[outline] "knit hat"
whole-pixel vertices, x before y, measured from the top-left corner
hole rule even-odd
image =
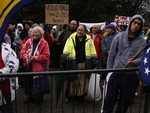
[[[12,34],[14,30],[13,27],[14,26],[9,25],[6,30],[6,31],[8,35]]]
[[[116,26],[112,24],[108,24],[106,27],[106,28],[110,28],[114,30],[115,32],[116,30]]]

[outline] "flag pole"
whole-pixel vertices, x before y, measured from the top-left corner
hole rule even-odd
[[[136,59],[147,47],[148,46],[144,46],[132,59],[132,61]],[[123,67],[125,68],[129,65],[127,64]]]
[[[149,48],[145,45],[136,55],[132,58],[132,61],[136,59],[146,48]],[[150,39],[150,34],[149,34],[147,39],[146,40],[147,44]],[[125,68],[129,65],[127,64],[123,67]]]

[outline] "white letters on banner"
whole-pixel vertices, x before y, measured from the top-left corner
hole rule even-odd
[[[115,23],[116,21],[117,25],[128,25],[130,21],[131,17],[125,16],[120,16],[116,15],[114,21]]]

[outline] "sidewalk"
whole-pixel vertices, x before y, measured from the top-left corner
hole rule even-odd
[[[37,106],[36,103],[31,103],[28,105],[29,104],[24,104],[24,102],[27,98],[27,95],[25,95],[24,90],[24,88],[19,88],[18,93],[17,91],[16,103],[17,113],[100,113],[101,105],[102,101],[102,97],[99,101],[94,102],[92,99],[87,96],[85,98],[84,103],[80,104],[79,104],[75,102],[71,102],[68,104],[65,103],[63,99],[64,99],[64,94],[63,97],[61,95],[58,105],[57,109],[56,107],[56,103],[55,96],[54,88],[51,94],[44,95],[43,104],[41,106]],[[129,108],[127,113],[143,113],[144,111],[144,104],[145,100],[143,97],[140,101],[140,96],[138,95],[139,96],[135,96],[135,100],[133,106]],[[50,70],[57,70],[54,68],[50,68]],[[140,91],[140,86],[138,89],[138,94]],[[140,106],[140,102],[141,100],[141,104]],[[139,110],[140,108],[140,112]]]
[[[23,103],[26,99],[27,97],[24,93],[24,89],[22,88],[20,88],[17,95],[17,113],[28,113],[28,106],[29,108],[29,113],[57,113],[62,113],[62,97],[60,98],[57,109],[56,106],[55,99],[55,95],[53,92],[53,97],[52,101],[51,100],[51,94],[45,95],[44,96],[43,104],[41,106],[41,112],[40,111],[40,106],[37,106],[36,103],[30,103],[29,106]],[[94,105],[94,101],[90,99],[86,96],[85,100],[83,104],[78,104],[75,102],[71,102],[68,104],[66,104],[63,100],[63,112],[65,113],[94,113],[93,111]],[[99,113],[100,109],[101,103],[102,102],[98,101],[96,102],[95,103],[95,113]],[[52,107],[51,109],[51,102],[52,102]],[[74,103],[74,107],[73,109],[73,105]],[[74,108],[74,112],[73,111]],[[52,112],[50,111],[52,110]]]
[[[102,100],[102,98],[94,104],[94,101],[88,97],[86,96],[85,100],[83,104],[78,104],[75,102],[71,102],[68,104],[67,104],[63,101],[62,100],[62,96],[60,99],[58,105],[58,106],[56,109],[55,94],[53,91],[52,100],[51,98],[51,94],[45,95],[44,96],[43,105],[42,103],[41,108],[35,104],[37,103],[30,103],[29,106],[23,103],[26,99],[27,97],[24,93],[24,89],[22,88],[20,88],[17,95],[17,113],[95,113],[100,113],[101,104]],[[145,101],[142,97],[142,103],[140,107],[140,98],[139,96],[135,96],[135,100],[133,106],[129,108],[127,113],[139,113],[143,113],[144,105],[144,101]],[[63,112],[62,109],[62,105],[63,107]],[[28,111],[28,106],[29,108],[29,112]],[[74,108],[73,106],[74,104]],[[140,112],[139,111],[140,108]]]

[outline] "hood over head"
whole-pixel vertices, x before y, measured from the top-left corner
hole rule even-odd
[[[131,22],[132,24],[133,20],[138,19],[140,19],[142,22],[141,26],[139,30],[140,31],[138,31],[136,36],[139,36],[141,34],[144,23],[144,20],[142,16],[138,14],[136,15],[134,15],[131,19],[127,28],[125,32],[129,33],[130,28],[131,26]]]
[[[22,24],[20,23],[17,24],[17,29],[19,25],[22,29],[23,31],[24,28]]]

